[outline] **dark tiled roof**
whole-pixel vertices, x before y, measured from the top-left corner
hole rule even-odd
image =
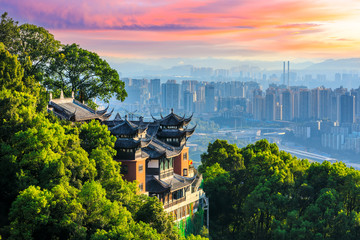
[[[157,136],[161,138],[168,137],[180,137],[186,134],[187,133],[183,130],[175,129],[160,129],[157,134]]]
[[[118,138],[115,143],[115,149],[128,149],[138,147],[141,143],[141,141],[140,140],[136,140],[127,138]]]
[[[175,147],[165,143],[156,138],[153,138],[151,142],[148,146],[147,148],[151,148],[150,149],[158,152],[163,154],[164,152],[167,158],[178,156],[181,152],[183,147]]]
[[[168,185],[167,187],[162,184],[153,176],[146,176],[146,191],[152,193],[161,193],[169,190],[170,188]]]
[[[183,121],[184,121],[184,117],[181,117],[176,114],[172,112],[170,114],[163,118],[159,120],[160,125],[165,126],[175,126],[182,125]]]
[[[151,147],[147,147],[147,148],[142,149],[142,152],[145,152],[147,154],[150,159],[158,159],[167,153],[165,151],[163,152],[160,151],[152,148]]]
[[[132,123],[126,119],[119,124],[109,129],[113,135],[132,135],[137,133],[138,131],[138,126]]]
[[[197,176],[195,176],[191,178],[185,177],[175,174],[173,174],[173,175],[165,179],[161,179],[161,180],[154,176],[147,176],[146,181],[146,191],[153,193],[160,193],[169,190],[173,192],[179,189],[184,188],[191,185],[197,178]]]
[[[106,109],[99,111],[95,111],[95,110],[80,102],[72,98],[64,98],[62,99],[53,99],[49,101],[49,108],[53,108],[53,112],[58,116],[62,118],[67,120],[78,121],[85,121],[94,119],[98,119],[103,121],[108,119],[111,115],[112,111],[111,113],[106,113],[108,109],[107,107]]]
[[[165,117],[164,118],[161,114],[161,119],[157,119],[153,117],[154,121],[160,123],[160,125],[165,126],[184,126],[188,125],[192,118],[192,114],[190,117],[186,118],[185,119],[185,115],[182,117],[181,117],[173,112],[173,109],[172,112],[168,115]]]
[[[197,126],[196,124],[194,127],[190,129],[186,129],[185,132],[186,130],[186,136],[187,138],[191,136],[192,136],[192,135],[194,132]]]
[[[159,123],[150,123],[148,127],[147,134],[151,136],[155,136],[159,129]]]
[[[159,129],[157,133],[157,136],[160,138],[176,138],[181,137],[185,135],[187,136],[185,137],[189,137],[194,133],[196,126],[190,129],[181,130],[177,129]]]
[[[190,185],[194,182],[196,177],[190,178],[179,176],[181,175],[174,174],[173,176],[165,179],[159,180],[162,182],[166,184],[171,187],[170,188],[171,192],[175,191],[182,188],[186,187]]]

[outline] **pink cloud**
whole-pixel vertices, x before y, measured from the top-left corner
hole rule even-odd
[[[82,47],[108,54],[143,56],[151,55],[164,56],[186,55],[193,56],[218,56],[222,54],[226,57],[250,54],[289,54],[289,52],[296,52],[301,55],[306,55],[306,51],[312,51],[311,56],[316,52],[315,48],[326,49],[337,54],[343,49],[349,50],[349,42],[337,40],[346,38],[339,33],[332,38],[326,38],[327,32],[331,30],[331,23],[338,20],[346,19],[352,12],[351,5],[335,0],[322,1],[318,0],[305,0],[301,1],[293,0],[191,0],[108,0],[104,1],[90,0],[0,0],[2,8],[10,14],[14,19],[43,26],[51,30],[57,38],[65,43],[79,42]],[[359,48],[354,45],[354,54]],[[354,0],[342,0],[349,3]]]

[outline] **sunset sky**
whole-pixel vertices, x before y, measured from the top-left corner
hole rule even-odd
[[[92,0],[0,0],[1,12],[7,11],[10,17],[22,23],[27,22],[45,27],[59,40],[63,43],[78,43],[82,47],[95,52],[104,57],[135,59],[150,58],[171,58],[175,57],[190,58],[200,58],[213,57],[217,58],[271,60],[292,59],[300,59],[317,60],[331,58],[341,58],[360,57],[360,0],[354,0],[211,0],[169,0],[165,1],[151,0],[104,0],[100,1]]]

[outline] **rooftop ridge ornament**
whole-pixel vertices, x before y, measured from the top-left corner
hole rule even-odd
[[[117,121],[121,120],[121,117],[119,113],[117,113],[114,119],[115,120]]]

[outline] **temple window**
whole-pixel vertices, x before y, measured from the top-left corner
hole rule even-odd
[[[188,160],[188,153],[187,152],[183,154],[183,160]]]
[[[143,183],[140,183],[139,186],[140,191],[143,191]]]
[[[169,162],[170,164],[170,168],[173,168],[173,158],[171,158]]]
[[[183,169],[183,175],[186,176],[188,175],[188,173],[187,169]]]
[[[139,173],[140,172],[143,172],[143,164],[140,164],[138,168]]]
[[[160,170],[165,170],[164,167],[164,160],[161,160],[160,163]]]

